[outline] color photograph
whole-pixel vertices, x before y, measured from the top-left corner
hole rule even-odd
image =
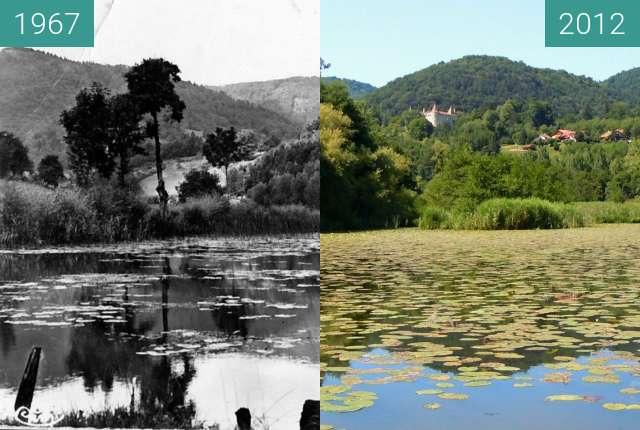
[[[640,178],[640,65],[635,48],[545,48],[545,2],[523,2],[507,6],[503,1],[398,2],[321,0],[321,256],[321,418],[323,430],[430,429],[556,430],[635,429],[640,418],[640,339],[639,299]],[[579,34],[597,28],[598,15],[582,14],[566,30]]]

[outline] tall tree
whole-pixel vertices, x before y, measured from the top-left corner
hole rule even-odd
[[[142,115],[131,94],[120,94],[112,97],[109,101],[109,107],[111,115],[110,121],[111,149],[111,153],[118,157],[118,180],[121,187],[125,187],[125,177],[129,173],[130,169],[129,165],[130,159],[133,155],[144,154],[145,150],[139,145],[145,138],[144,130],[140,126],[142,119]]]
[[[220,168],[224,168],[225,174],[225,181],[228,182],[228,168],[230,164],[241,161],[244,157],[244,149],[237,137],[237,133],[233,126],[228,129],[224,129],[217,127],[214,133],[207,135],[203,149],[203,153],[207,160],[215,167]]]
[[[28,171],[32,171],[33,165],[28,155],[28,150],[23,144],[19,138],[8,132],[0,132],[0,177],[15,176],[19,176]]]
[[[38,175],[41,181],[48,185],[53,187],[57,187],[61,179],[64,178],[64,174],[63,167],[59,160],[58,156],[54,155],[48,155],[41,160],[38,166]]]
[[[110,91],[95,81],[90,88],[83,89],[76,97],[76,105],[69,110],[65,111],[61,114],[60,122],[66,130],[65,142],[68,146],[69,166],[74,173],[77,181],[81,186],[87,186],[89,182],[89,177],[94,170],[104,177],[109,178],[113,172],[115,165],[113,155],[110,151],[111,143],[111,135],[110,131],[111,115],[109,104]]]
[[[163,178],[163,167],[159,131],[159,122],[158,117],[163,109],[168,109],[172,120],[179,122],[183,119],[183,112],[185,108],[185,104],[175,92],[175,83],[180,82],[180,69],[175,65],[163,59],[147,59],[131,68],[125,75],[129,91],[141,113],[151,115],[151,121],[147,126],[147,133],[149,137],[153,137],[155,142],[155,148],[156,168],[158,184],[156,190],[158,194],[162,215],[166,217],[168,197]]]

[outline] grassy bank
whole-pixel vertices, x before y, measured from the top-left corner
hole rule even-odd
[[[119,190],[107,185],[97,186],[84,190],[74,188],[53,190],[38,185],[21,182],[0,183],[0,246],[6,247],[51,244],[73,244],[99,242],[131,241],[192,235],[240,235],[314,232],[319,230],[320,212],[300,205],[274,206],[261,206],[248,199],[232,203],[220,196],[190,200],[183,204],[170,204],[168,217],[162,219],[158,207],[139,198],[134,190]]]
[[[427,207],[422,210],[418,223],[419,227],[423,229],[492,230],[556,229],[585,227],[591,225],[609,223],[640,223],[640,202],[617,203],[613,202],[591,202],[566,204],[551,202],[539,199],[491,199],[480,204],[471,212],[458,212],[436,207]]]

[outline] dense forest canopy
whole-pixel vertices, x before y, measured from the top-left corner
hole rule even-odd
[[[351,79],[341,78],[331,76],[322,78],[323,82],[329,83],[337,80],[343,82],[347,86],[350,96],[354,99],[359,99],[363,98],[377,89],[376,87],[370,84]]]
[[[501,57],[481,56],[469,56],[446,63],[442,62],[395,80],[365,97],[368,102],[388,115],[397,115],[410,107],[417,109],[430,106],[434,103],[447,107],[451,104],[464,111],[495,107],[511,99],[524,101],[537,100],[550,103],[555,113],[560,116],[576,113],[589,106],[592,111],[597,114],[603,113],[613,101],[629,99],[621,95],[627,93],[628,85],[612,85],[616,80],[605,83],[600,83],[587,77],[574,75],[564,71],[536,68]]]

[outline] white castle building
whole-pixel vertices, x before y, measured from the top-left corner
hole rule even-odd
[[[451,106],[448,111],[439,111],[437,106],[435,103],[430,110],[423,109],[422,113],[425,118],[435,127],[437,127],[444,124],[453,125],[453,124],[457,118],[457,113],[456,109]]]

